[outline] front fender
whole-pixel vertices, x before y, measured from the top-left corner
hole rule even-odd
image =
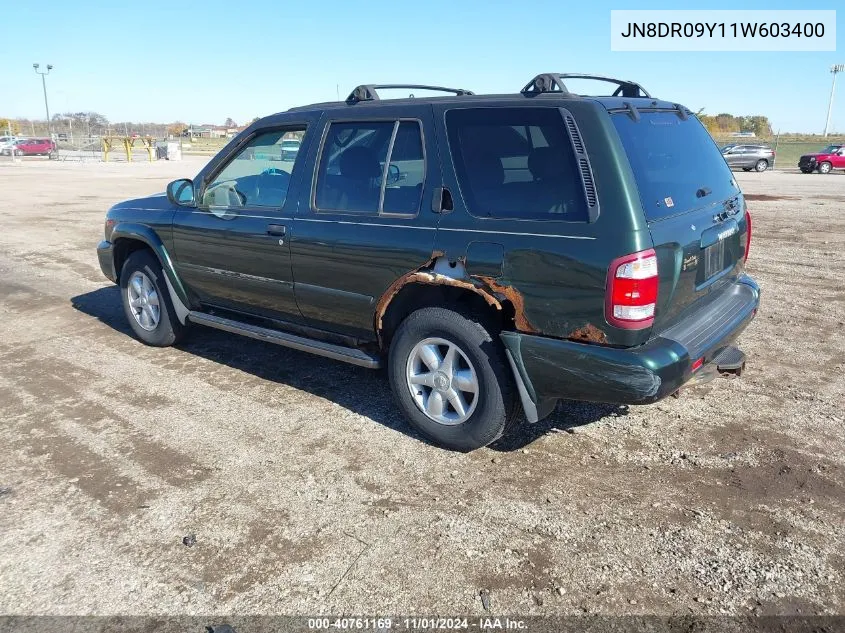
[[[184,306],[191,305],[187,292],[176,271],[171,257],[158,234],[150,227],[142,224],[127,222],[118,222],[114,227],[110,236],[110,241],[114,246],[115,255],[119,250],[120,240],[130,240],[143,242],[155,253],[161,265],[171,293]],[[119,276],[120,272],[115,263],[115,273]]]

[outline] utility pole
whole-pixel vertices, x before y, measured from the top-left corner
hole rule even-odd
[[[33,67],[36,73],[41,75],[47,120],[48,135],[52,141],[52,132],[46,87],[46,76],[52,70],[53,66],[49,64],[46,67],[46,71],[39,71],[40,64],[34,62]]]
[[[834,97],[836,81],[836,75],[841,72],[845,71],[845,64],[839,64],[831,66],[830,71],[833,76],[832,88],[830,95],[826,124],[824,130],[824,137],[827,137],[829,129],[832,112],[832,108]]]

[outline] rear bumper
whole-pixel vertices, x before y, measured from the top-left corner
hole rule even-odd
[[[113,247],[113,243],[103,240],[97,246],[97,254],[101,270],[108,279],[116,283],[117,279],[116,273],[114,268]]]
[[[502,332],[501,337],[513,362],[524,404],[527,395],[541,418],[543,413],[550,412],[558,398],[620,404],[645,404],[657,401],[675,392],[695,374],[691,365],[700,358],[705,366],[734,341],[754,317],[759,306],[760,290],[754,279],[744,275],[717,299],[691,317],[664,331],[642,346],[622,349],[548,338],[512,332]]]

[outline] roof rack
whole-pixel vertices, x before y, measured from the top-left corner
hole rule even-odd
[[[611,96],[621,96],[629,98],[645,97],[650,98],[652,97],[639,83],[596,75],[582,74],[571,74],[545,73],[535,76],[521,91],[522,95],[531,96],[543,93],[552,93],[557,92],[567,94],[573,94],[568,89],[563,81],[565,79],[588,79],[612,83],[618,86]]]
[[[357,103],[363,101],[376,101],[381,100],[376,90],[387,89],[419,89],[451,93],[457,96],[474,95],[474,92],[468,90],[426,85],[408,84],[383,84],[381,85],[371,84],[357,86],[346,99],[346,103],[351,104]]]

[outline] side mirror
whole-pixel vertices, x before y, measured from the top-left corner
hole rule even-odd
[[[167,196],[171,203],[181,206],[186,206],[191,207],[196,206],[194,193],[193,182],[189,179],[179,179],[169,183],[166,190]]]

